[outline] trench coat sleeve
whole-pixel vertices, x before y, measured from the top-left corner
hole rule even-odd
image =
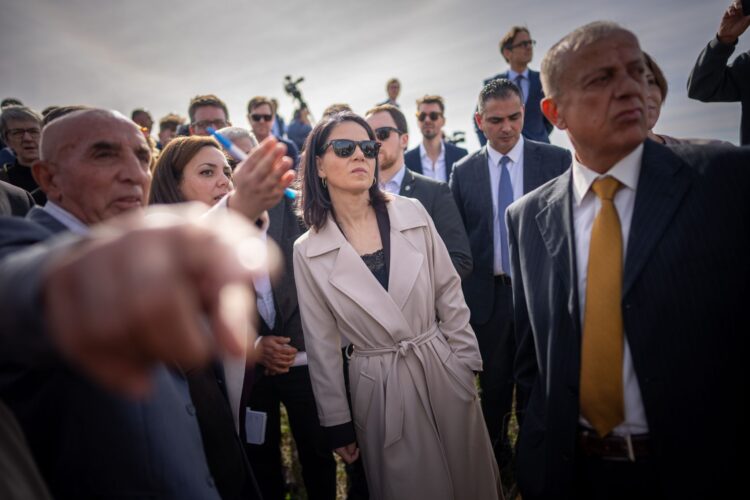
[[[295,245],[293,258],[294,270],[303,330],[311,380],[321,426],[332,427],[350,423],[352,419],[348,405],[343,375],[343,366],[341,350],[341,337],[334,317],[326,302],[322,298],[324,294],[313,277],[300,245]]]
[[[433,222],[424,208],[418,205],[428,224],[429,241],[428,246],[431,250],[430,261],[433,277],[436,313],[441,330],[448,342],[453,352],[474,371],[482,371],[482,362],[476,337],[469,323],[470,313],[463,296],[460,277],[453,265],[443,240],[439,237]]]

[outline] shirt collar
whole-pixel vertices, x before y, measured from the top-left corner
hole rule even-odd
[[[423,159],[428,158],[426,150],[423,143],[419,143],[419,150],[421,159]],[[445,152],[445,148],[444,143],[445,142],[441,141],[441,148],[440,153],[438,157],[438,161],[443,160],[444,160]]]
[[[643,153],[643,142],[638,147],[618,162],[604,174],[600,174],[590,169],[579,162],[575,153],[573,156],[573,188],[576,205],[580,205],[583,199],[589,190],[594,181],[601,177],[610,176],[616,179],[626,187],[634,191],[636,190],[640,172]]]
[[[399,193],[405,174],[405,165],[403,165],[394,176],[388,181],[384,185],[384,187],[391,187],[395,188],[395,191],[390,190],[386,189],[386,191],[397,194]]]
[[[487,144],[487,150],[490,160],[493,165],[499,165],[500,159],[504,156],[508,156],[511,160],[512,164],[508,166],[511,167],[518,164],[522,154],[524,145],[524,137],[521,135],[515,146],[505,155],[492,148],[489,142]]]
[[[48,200],[42,209],[65,226],[69,230],[73,233],[82,236],[88,235],[90,231],[89,227],[72,214],[63,208],[53,202]]]
[[[515,79],[519,74],[523,76],[524,78],[528,80],[529,76],[529,70],[527,67],[523,72],[519,73],[517,73],[511,69],[508,70],[508,79],[512,81],[516,80]]]

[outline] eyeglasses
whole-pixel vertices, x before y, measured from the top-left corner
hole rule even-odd
[[[403,133],[398,129],[393,127],[385,126],[387,127],[382,127],[375,129],[375,135],[378,141],[387,141],[390,136],[391,132],[396,132],[399,136]]]
[[[342,158],[347,158],[353,155],[358,145],[363,154],[367,158],[376,158],[380,148],[380,143],[374,140],[355,141],[346,139],[337,139],[328,142],[322,147],[321,154],[330,146],[337,157]]]
[[[252,114],[250,115],[252,120],[258,122],[262,121],[271,122],[273,119],[273,115],[269,114]]]
[[[534,40],[526,40],[509,46],[510,49],[521,48],[521,47],[525,48],[529,48],[536,45],[536,41]]]
[[[222,119],[218,119],[214,120],[204,120],[197,122],[191,124],[193,128],[206,130],[209,127],[211,127],[218,130],[227,126],[227,122]]]
[[[41,132],[40,128],[36,127],[32,127],[30,128],[21,128],[9,129],[7,132],[7,136],[16,139],[21,139],[27,133],[33,138],[39,137]]]
[[[418,113],[417,116],[418,120],[421,122],[425,121],[427,117],[429,117],[431,121],[436,121],[444,115],[440,112],[433,111],[428,113],[424,112]]]

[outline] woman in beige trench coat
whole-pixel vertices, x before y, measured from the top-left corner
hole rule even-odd
[[[295,242],[294,268],[311,377],[321,423],[327,429],[332,448],[349,463],[361,453],[372,499],[494,499],[502,496],[498,470],[486,430],[474,381],[474,372],[481,370],[481,359],[457,275],[445,247],[425,209],[415,200],[383,194],[376,185],[378,145],[368,124],[357,115],[345,112],[317,125],[308,138],[304,164],[301,169],[302,194],[300,204],[307,224],[313,228]],[[349,365],[352,411],[350,415],[343,375],[341,349],[343,339],[354,344]]]

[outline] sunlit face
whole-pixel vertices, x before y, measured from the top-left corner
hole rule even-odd
[[[57,154],[47,162],[53,175],[47,194],[49,198],[88,225],[99,223],[124,212],[145,206],[151,181],[150,165],[151,151],[140,129],[130,119],[87,115],[69,123]]]
[[[438,113],[438,119],[433,121],[429,116],[426,116],[424,121],[418,119],[418,124],[424,138],[429,140],[441,135],[443,127],[445,124],[445,118],[441,109],[437,103],[422,103],[417,110],[418,115],[425,113],[426,115],[430,115],[430,113]]]
[[[366,158],[358,145],[351,157],[339,158],[330,146],[317,159],[318,175],[326,180],[328,189],[331,194],[336,191],[354,193],[361,193],[368,190],[372,186],[374,181],[376,160],[372,158]],[[370,140],[367,131],[360,125],[352,121],[345,121],[334,126],[326,142],[338,139],[348,139],[356,142]]]
[[[188,201],[199,201],[211,206],[216,203],[232,189],[231,170],[224,155],[217,149],[211,146],[206,146],[201,149],[184,167],[179,187],[184,198]]]
[[[512,66],[518,66],[525,67],[530,63],[533,57],[533,47],[531,44],[531,38],[530,34],[524,31],[519,31],[514,38],[512,44],[513,48],[507,48],[502,51],[504,55]]]
[[[379,170],[383,174],[395,168],[397,170],[404,164],[403,153],[404,149],[408,143],[408,137],[405,133],[400,135],[391,129],[389,137],[384,141],[378,141],[381,145],[378,156]],[[369,116],[366,119],[373,130],[383,127],[388,127],[397,128],[395,122],[389,112],[382,111]]]
[[[645,62],[636,38],[628,32],[618,32],[605,39],[592,43],[569,55],[565,63],[565,69],[559,96],[553,99],[557,112],[556,120],[552,119],[560,129],[566,129],[578,155],[584,155],[592,159],[622,158],[645,140],[647,132],[646,119],[646,96],[648,92],[645,74]]]
[[[214,105],[206,105],[195,108],[194,115],[194,119],[190,126],[190,131],[191,135],[206,136],[210,135],[207,128],[212,126],[216,131],[229,125],[226,114],[222,108]]]
[[[5,133],[5,139],[6,143],[15,154],[20,164],[30,167],[40,157],[39,145],[41,129],[40,124],[34,120],[20,120],[10,119],[7,124],[7,129]]]
[[[647,129],[652,130],[656,124],[659,118],[661,109],[663,102],[663,98],[662,93],[651,70],[646,65],[645,74],[648,87],[648,92],[646,97],[647,119]]]
[[[274,115],[271,106],[267,104],[262,104],[253,108],[248,116],[248,119],[254,134],[259,142],[262,141],[270,135],[274,120]],[[254,116],[260,119],[254,119]]]
[[[504,99],[489,99],[484,106],[484,110],[481,114],[477,113],[475,117],[478,126],[484,133],[493,149],[503,154],[507,154],[516,144],[520,138],[524,120],[524,108],[518,95],[514,94]]]

